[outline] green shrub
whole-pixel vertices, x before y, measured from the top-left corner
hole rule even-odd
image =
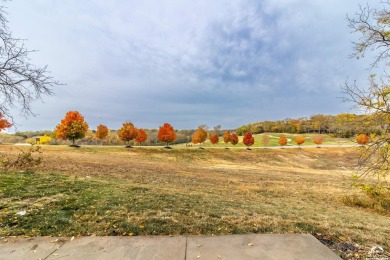
[[[356,206],[364,208],[370,208],[380,212],[390,213],[390,187],[389,183],[381,183],[381,185],[359,184],[356,185],[363,191],[364,195],[360,196],[355,195],[351,196],[344,197],[344,203],[351,206]]]

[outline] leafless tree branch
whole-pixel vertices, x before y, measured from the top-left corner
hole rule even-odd
[[[28,50],[24,44],[24,40],[12,37],[12,34],[7,26],[8,22],[6,18],[5,6],[0,6],[0,110],[4,115],[8,117],[13,121],[13,118],[10,109],[15,107],[19,108],[21,113],[25,116],[34,115],[31,109],[31,102],[42,99],[43,96],[53,94],[52,88],[61,84],[50,75],[47,66],[42,67],[38,67],[30,63],[29,54],[34,51]],[[6,0],[0,0],[4,3]]]
[[[387,62],[387,60],[390,56],[390,36],[389,32],[390,16],[390,11],[385,8],[379,10],[371,9],[368,4],[364,7],[360,6],[360,12],[357,13],[352,17],[347,16],[348,25],[352,30],[352,32],[357,32],[362,35],[358,42],[353,42],[354,50],[351,57],[362,58],[369,51],[373,51],[377,52],[375,59],[371,66],[374,67],[383,61]],[[389,0],[382,3],[387,6],[390,6]]]

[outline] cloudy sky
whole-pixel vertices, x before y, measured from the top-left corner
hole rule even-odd
[[[55,78],[66,85],[56,87],[54,96],[44,98],[44,102],[34,102],[33,109],[37,116],[26,120],[14,110],[18,131],[54,129],[68,110],[78,110],[94,130],[100,122],[112,129],[118,129],[124,121],[132,121],[137,127],[156,128],[167,121],[177,129],[195,128],[202,123],[212,127],[219,124],[224,128],[233,128],[251,122],[308,116],[315,114],[335,114],[343,112],[352,112],[350,104],[343,103],[340,98],[340,86],[347,80],[357,80],[362,85],[366,84],[370,59],[356,61],[348,57],[352,51],[351,41],[359,37],[350,33],[346,19],[346,14],[353,15],[365,1],[335,0],[262,0],[230,1],[214,0],[180,1],[174,0],[144,1],[62,0],[15,0],[6,3],[10,28],[15,36],[26,39],[27,48],[40,51],[31,55],[32,62],[38,65],[47,65]]]

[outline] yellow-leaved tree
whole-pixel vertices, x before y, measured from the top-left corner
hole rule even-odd
[[[133,139],[135,139],[138,133],[137,127],[136,129],[133,124],[134,123],[128,122],[126,122],[122,124],[122,128],[119,129],[118,133],[118,137],[127,144],[126,146],[127,148],[131,148],[132,147],[130,143]]]
[[[225,131],[223,136],[223,140],[225,144],[225,148],[227,148],[227,145],[230,141],[231,143],[231,135],[229,131]]]
[[[283,146],[287,145],[288,141],[288,139],[283,135],[282,134],[279,138],[279,142],[278,140],[279,145],[283,147]]]
[[[364,146],[365,145],[369,143],[369,137],[365,134],[359,134],[356,139],[357,143]]]
[[[204,143],[207,138],[207,132],[205,128],[200,126],[201,127],[198,127],[197,131],[193,134],[192,138],[192,142],[195,144],[200,144]]]
[[[296,144],[300,147],[298,148],[301,148],[301,146],[305,141],[305,139],[303,137],[299,136],[298,137],[297,136],[295,140]]]

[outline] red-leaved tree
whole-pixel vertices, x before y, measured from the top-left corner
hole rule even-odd
[[[147,140],[147,136],[148,137],[146,132],[142,129],[138,129],[138,133],[135,139],[135,141],[139,143],[140,145]]]
[[[166,123],[165,123],[159,128],[158,137],[159,141],[161,142],[165,142],[167,147],[168,147],[168,145],[176,140],[176,133],[172,126],[170,124]]]
[[[12,125],[9,121],[5,119],[2,113],[0,111],[0,131],[4,130],[2,129],[10,128]]]
[[[239,141],[238,137],[236,133],[232,133],[231,135],[231,139],[230,142],[234,145],[236,145]]]
[[[107,136],[109,131],[107,127],[107,126],[100,124],[102,125],[97,126],[97,130],[95,134],[95,137],[100,140],[101,140],[101,146],[103,142],[103,141]]]
[[[246,132],[243,138],[243,142],[247,147],[248,151],[250,149],[250,145],[251,147],[254,143],[254,138],[251,132]]]
[[[85,121],[83,116],[77,111],[70,111],[66,113],[65,118],[62,119],[59,125],[57,125],[56,130],[56,137],[60,139],[66,140],[67,139],[72,141],[72,146],[75,146],[75,140],[79,139],[84,137],[88,129],[88,125]]]
[[[215,133],[213,134],[211,134],[209,138],[210,142],[213,144],[217,144],[219,142],[219,138],[217,134]]]
[[[118,136],[122,141],[127,142],[127,146],[125,147],[131,147],[130,142],[131,140],[135,139],[138,133],[137,128],[136,129],[132,122],[126,122],[122,124],[122,128],[118,130]]]

